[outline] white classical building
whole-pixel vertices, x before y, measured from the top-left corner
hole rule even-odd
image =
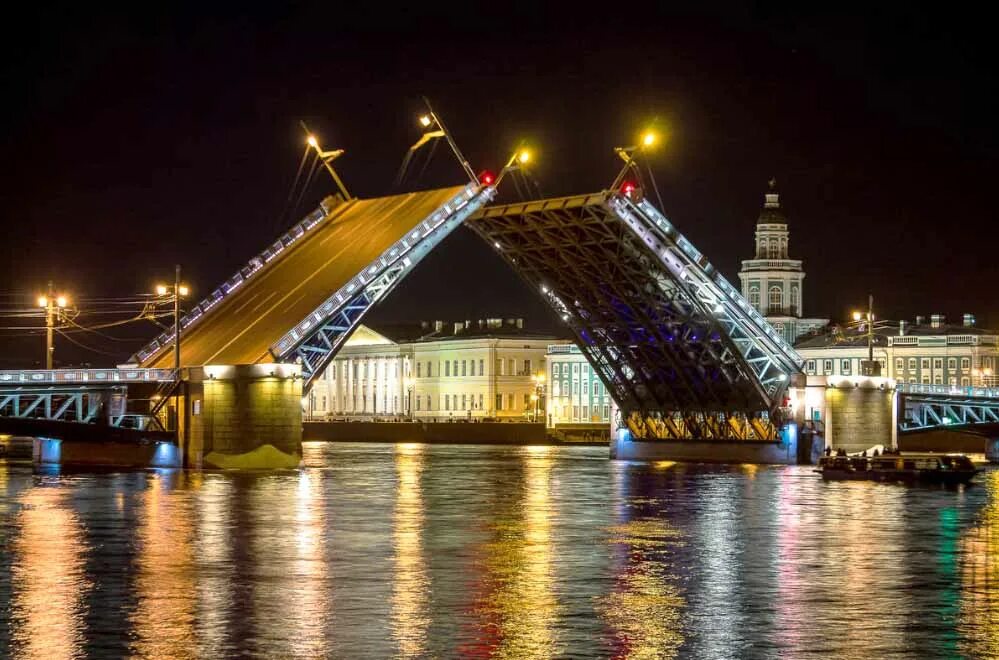
[[[444,421],[451,419],[544,419],[543,376],[546,370],[545,355],[550,345],[561,340],[524,331],[522,319],[486,319],[476,322],[424,322],[416,326],[387,327],[378,332],[364,325],[359,326],[323,374],[317,378],[305,403],[306,416],[315,419],[344,419],[407,418]]]
[[[808,318],[803,317],[803,281],[805,277],[801,260],[789,259],[789,234],[787,220],[780,206],[779,196],[775,189],[776,182],[772,179],[765,197],[764,206],[757,220],[755,236],[755,258],[743,261],[739,276],[741,283],[742,294],[782,335],[789,343],[793,343],[797,338],[828,323],[828,319]]]
[[[577,346],[571,343],[550,344],[546,357],[548,366],[547,381],[547,397],[548,425],[552,427],[576,424],[601,424],[605,426],[610,423],[612,402],[609,392]]]
[[[953,387],[999,386],[996,370],[999,366],[999,333],[977,327],[973,315],[965,313],[962,324],[947,324],[944,315],[934,314],[926,324],[924,317],[917,317],[915,322],[884,322],[872,332],[873,359],[881,364],[881,373],[888,378],[911,384],[949,385]],[[835,326],[822,334],[801,339],[795,348],[805,361],[806,374],[824,376],[835,380],[848,380],[861,374],[861,362],[868,359],[868,335],[866,325],[855,323],[843,327]]]

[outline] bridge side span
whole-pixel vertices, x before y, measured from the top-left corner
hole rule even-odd
[[[612,192],[486,208],[468,222],[557,311],[576,336],[577,343],[597,371],[637,436],[664,438],[776,438],[775,423],[789,382],[800,374],[801,359],[779,335],[671,224],[647,202],[636,202]]]
[[[203,309],[184,331],[181,347],[181,366],[216,364],[246,364],[301,359],[307,381],[323,367],[339,344],[318,331],[329,326],[329,319],[339,319],[340,340],[351,332],[365,312],[407,273],[422,256],[468,215],[490,198],[493,189],[476,186],[464,186],[344,203],[333,209],[291,242],[279,241],[285,247],[251,275],[225,290],[207,310]],[[141,366],[171,368],[174,358],[166,348],[173,342],[172,332],[136,356]]]

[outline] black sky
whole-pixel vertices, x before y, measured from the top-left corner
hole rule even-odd
[[[790,222],[792,256],[806,260],[805,312],[839,319],[873,292],[883,318],[970,311],[998,326],[994,193],[997,158],[994,39],[988,17],[895,5],[824,15],[724,5],[689,7],[619,5],[596,12],[577,5],[411,3],[402,10],[381,2],[348,9],[335,3],[259,9],[248,3],[223,9],[143,7],[127,14],[100,13],[93,5],[35,9],[4,21],[1,70],[4,89],[0,202],[7,256],[0,272],[0,294],[35,293],[50,277],[77,296],[123,296],[147,290],[179,261],[199,294],[207,293],[275,237],[303,144],[298,120],[305,119],[328,145],[347,149],[338,166],[351,191],[363,197],[389,193],[404,150],[419,135],[413,122],[422,93],[432,98],[476,169],[497,168],[515,143],[525,138],[537,146],[536,176],[545,195],[591,192],[607,186],[617,172],[612,147],[626,143],[651,119],[665,127],[670,138],[653,163],[668,217],[735,283],[740,259],[751,257],[753,228],[767,180],[775,175]],[[470,231],[461,228],[376,311],[375,319],[480,318],[485,315],[524,316],[537,329],[556,323],[543,306]],[[441,153],[416,188],[460,183],[460,169]],[[0,336],[5,364],[35,360],[37,341]],[[320,177],[299,209],[304,213],[333,188]],[[112,358],[67,349],[60,355],[100,363]]]

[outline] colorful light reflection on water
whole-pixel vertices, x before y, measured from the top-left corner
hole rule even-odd
[[[951,490],[822,481],[806,468],[692,466],[666,462],[647,465],[607,461],[605,449],[308,444],[303,469],[272,473],[187,473],[174,471],[37,475],[29,467],[0,463],[0,656],[35,657],[656,657],[865,657],[999,656],[999,469],[984,473],[975,488]]]

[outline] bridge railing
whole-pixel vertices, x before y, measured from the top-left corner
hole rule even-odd
[[[200,302],[192,307],[180,320],[182,332],[193,325],[207,312],[254,275],[277,256],[324,220],[332,215],[334,207],[332,198],[325,198],[319,207],[310,213],[302,220],[294,225],[284,234],[262,252],[249,260],[247,264]],[[142,363],[173,343],[175,335],[172,329],[161,334],[135,354],[134,358],[137,363]]]
[[[174,370],[168,369],[135,368],[137,369],[66,369],[44,370],[0,370],[0,386],[11,385],[80,384],[121,384],[145,382],[169,382],[174,380]]]
[[[956,396],[999,399],[999,387],[972,387],[968,386],[962,387],[947,385],[941,385],[906,383],[897,382],[896,389],[899,393],[908,394],[936,395],[952,397]]]

